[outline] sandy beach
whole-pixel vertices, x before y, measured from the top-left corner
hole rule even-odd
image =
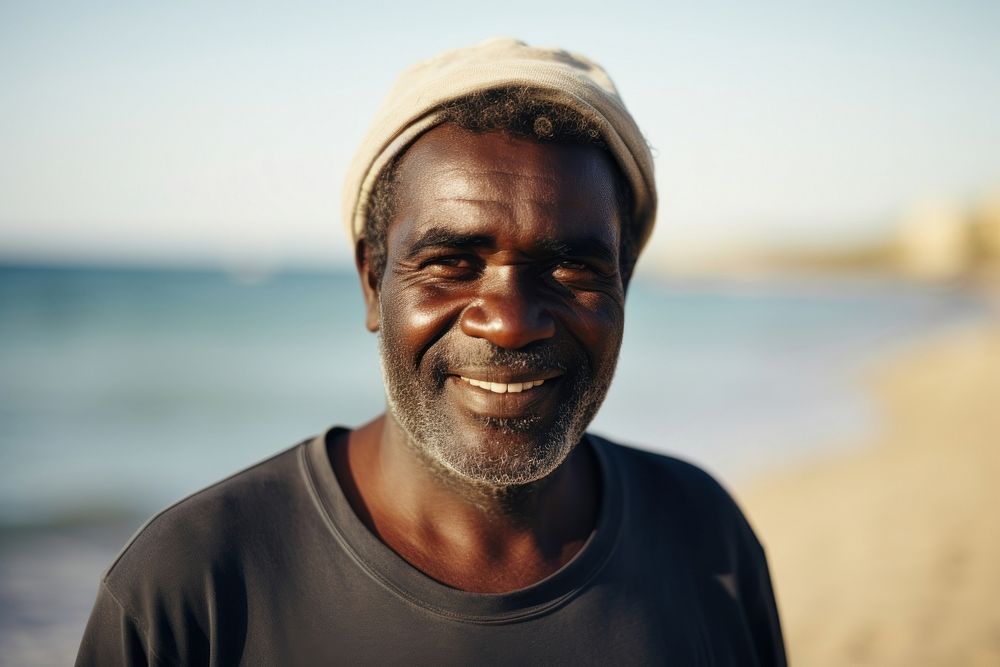
[[[780,605],[790,660],[795,665],[1000,665],[1000,449],[1000,327],[960,330],[901,352],[873,371],[871,385],[881,411],[881,426],[872,441],[831,456],[760,480],[739,495],[767,548]]]

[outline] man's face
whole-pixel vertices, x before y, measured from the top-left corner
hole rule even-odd
[[[412,145],[399,165],[395,214],[388,228],[385,272],[379,287],[369,287],[369,327],[377,328],[390,413],[424,456],[469,480],[493,486],[524,484],[549,475],[569,455],[598,409],[610,385],[623,332],[624,286],[619,267],[619,222],[612,160],[597,147],[542,144],[497,133],[475,134],[447,125],[430,130]]]

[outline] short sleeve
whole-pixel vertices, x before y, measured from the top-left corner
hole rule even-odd
[[[167,665],[147,648],[148,644],[137,624],[126,612],[108,588],[106,582],[102,581],[97,598],[86,627],[76,660],[77,667],[126,665],[130,666]]]
[[[787,663],[779,617],[764,549],[751,531],[746,547],[747,551],[740,578],[741,594],[745,613],[749,623],[759,664],[784,667]]]

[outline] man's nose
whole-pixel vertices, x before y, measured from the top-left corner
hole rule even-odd
[[[461,330],[467,335],[484,339],[499,347],[507,349],[519,349],[539,340],[550,338],[555,335],[555,322],[549,311],[531,287],[529,277],[521,275],[514,267],[506,267],[502,274],[489,281],[480,292],[475,301],[463,311],[460,321]]]

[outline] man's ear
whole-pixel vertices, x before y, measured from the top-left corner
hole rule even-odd
[[[369,248],[363,236],[357,240],[355,250],[355,260],[365,302],[366,314],[366,328],[372,332],[377,332],[380,326],[379,305],[379,280],[372,270],[369,254]]]

